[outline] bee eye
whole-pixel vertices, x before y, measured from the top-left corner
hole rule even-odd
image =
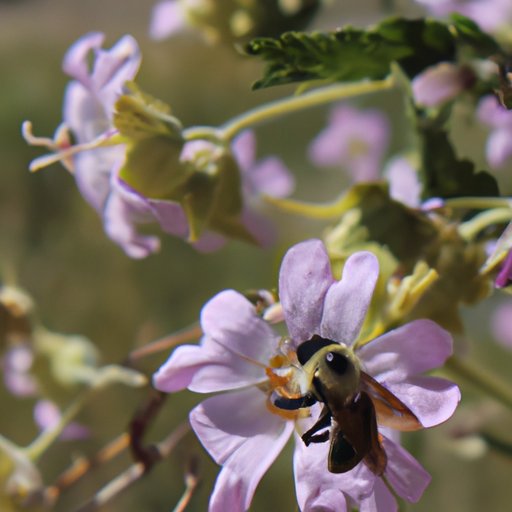
[[[349,364],[348,358],[341,354],[333,352],[328,352],[325,356],[326,363],[333,371],[340,375],[345,374],[348,368]]]

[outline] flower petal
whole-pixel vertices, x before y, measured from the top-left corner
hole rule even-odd
[[[426,319],[412,321],[377,338],[357,349],[357,354],[363,362],[364,368],[367,373],[382,383],[399,382],[408,377],[434,369],[443,365],[446,360],[452,353],[452,339],[450,334],[434,322]]]
[[[388,456],[388,463],[385,471],[385,475],[397,494],[408,501],[414,503],[418,501],[429,484],[431,480],[431,476],[411,454],[398,444],[383,436],[383,442],[384,448]]]
[[[445,421],[452,416],[461,398],[460,391],[457,385],[452,382],[442,378],[426,376],[420,376],[416,377],[412,377],[401,383],[393,383],[381,382],[385,387],[394,394],[406,405],[407,405],[425,428],[437,425]]]
[[[329,443],[316,444],[306,447],[301,438],[296,434],[294,457],[294,470],[297,501],[300,509],[305,512],[320,511],[342,512],[347,510],[347,496],[357,503],[370,493],[376,477],[361,463],[351,471],[341,474],[330,473],[327,468],[329,448]]]
[[[279,278],[279,294],[289,332],[293,340],[297,343],[310,339],[313,334],[318,334],[323,311],[325,295],[334,281],[331,270],[330,262],[324,244],[319,240],[310,240],[300,243],[289,249],[282,261]]]
[[[381,478],[377,478],[375,481],[374,489],[370,496],[361,501],[359,509],[359,512],[398,512],[398,505],[395,498]]]
[[[368,309],[378,276],[379,266],[377,258],[370,252],[361,251],[350,256],[345,264],[341,280],[333,284],[326,293],[320,333],[322,337],[349,345],[357,338]]]
[[[191,426],[205,448],[217,463],[223,465],[210,500],[209,512],[244,511],[248,509],[256,488],[262,477],[281,451],[292,433],[294,424],[290,421],[285,421],[280,417],[269,412],[266,406],[266,395],[257,388],[250,388],[243,391],[215,396],[206,400],[194,409],[190,415]]]
[[[182,346],[175,350],[169,359],[154,376],[154,386],[163,391],[170,392],[178,391],[186,387],[195,392],[206,393],[240,388],[266,381],[265,367],[277,348],[279,338],[265,321],[256,315],[254,306],[242,295],[232,290],[227,290],[218,294],[205,305],[201,314],[201,325],[205,334],[199,346]]]

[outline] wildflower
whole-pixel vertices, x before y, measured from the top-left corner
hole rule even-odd
[[[417,0],[417,2],[423,5],[431,13],[438,16],[446,16],[453,12],[457,12],[472,19],[486,31],[494,32],[506,27],[512,19],[512,4],[507,0],[486,0],[485,2],[480,0]]]
[[[242,295],[232,290],[223,291],[208,302],[201,312],[201,324],[204,334],[200,345],[179,347],[154,376],[154,384],[160,391],[173,392],[186,388],[199,393],[229,392],[208,398],[189,413],[191,425],[205,448],[222,468],[210,500],[210,511],[247,510],[260,479],[274,461],[294,431],[302,434],[318,416],[319,405],[287,412],[276,407],[271,399],[274,392],[283,386],[299,391],[303,381],[303,372],[296,359],[296,350],[301,343],[317,335],[347,346],[364,370],[392,392],[409,407],[424,427],[436,426],[451,416],[460,398],[458,387],[447,380],[421,375],[442,364],[451,352],[452,341],[448,333],[429,320],[417,320],[396,329],[362,346],[355,344],[366,315],[378,275],[378,260],[369,252],[355,253],[346,261],[340,282],[334,279],[325,247],[319,240],[309,240],[289,249],[282,263],[279,280],[279,293],[289,337],[282,338],[258,315],[255,307]],[[294,463],[296,489],[299,505],[304,512],[321,506],[325,510],[343,510],[345,502],[369,510],[386,510],[386,505],[395,501],[382,480],[361,463],[348,473],[334,474],[327,471],[327,448],[324,444],[306,447],[296,435]],[[398,494],[410,501],[417,501],[431,478],[410,455],[390,438],[383,438],[388,460],[385,476]]]
[[[54,140],[33,137],[29,123],[24,125],[25,138],[32,144],[47,146],[57,153],[34,160],[32,169],[60,160],[73,172],[80,192],[102,218],[105,231],[131,258],[143,258],[159,250],[160,242],[158,236],[142,234],[139,230],[141,224],[157,223],[164,233],[186,239],[200,250],[215,250],[229,237],[264,243],[269,242],[269,228],[262,219],[244,205],[244,200],[252,201],[258,193],[281,195],[291,188],[293,181],[289,173],[277,159],[268,159],[260,165],[254,163],[254,137],[247,134],[234,141],[232,151],[225,144],[199,140],[185,141],[179,121],[171,115],[166,105],[145,95],[133,86],[127,95],[124,83],[134,78],[140,63],[140,52],[134,39],[127,35],[109,50],[102,50],[103,34],[93,33],[85,36],[74,44],[64,58],[64,70],[75,79],[67,87],[64,104],[64,122]],[[62,135],[71,131],[78,143],[73,146]],[[92,70],[88,69],[88,57],[92,50],[95,58]]]
[[[435,107],[455,98],[462,92],[472,86],[475,80],[474,74],[469,68],[446,62],[441,63],[430,67],[414,78],[411,85],[414,98],[416,102],[420,105],[428,107]]]
[[[186,21],[185,12],[182,5],[177,0],[164,0],[159,2],[154,6],[152,11],[149,32],[151,37],[157,40],[164,39],[181,31],[186,27]]]
[[[482,98],[479,103],[477,109],[477,116],[479,120],[491,128],[491,132],[488,138],[486,146],[486,157],[490,166],[496,169],[504,166],[512,155],[512,112],[505,109],[499,104],[497,98],[491,94]]]
[[[309,148],[309,155],[312,162],[318,166],[341,166],[348,171],[354,182],[371,181],[378,180],[381,161],[389,142],[389,128],[387,118],[379,110],[360,110],[347,105],[341,105],[332,110],[327,127],[314,139]]]

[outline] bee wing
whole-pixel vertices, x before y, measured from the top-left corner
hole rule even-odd
[[[402,431],[414,431],[424,428],[422,424],[411,410],[392,393],[369,375],[361,371],[361,378],[362,388],[370,397],[374,405],[377,417],[377,421],[380,425]]]

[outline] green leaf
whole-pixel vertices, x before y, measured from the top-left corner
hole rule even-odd
[[[143,92],[137,87],[135,83],[129,83],[128,86],[130,92],[119,97],[115,105],[115,111],[113,121],[115,127],[119,130],[120,134],[129,139],[136,140],[158,135],[164,135],[168,137],[181,140],[181,136],[182,126],[178,119],[171,115],[171,110],[169,106],[163,102]]]
[[[478,25],[471,19],[457,13],[453,13],[450,17],[452,22],[451,25],[452,32],[455,36],[461,49],[465,50],[474,57],[485,58],[495,54],[500,54],[502,51],[497,42],[489,35],[482,31]]]
[[[125,162],[120,172],[120,177],[141,194],[147,197],[157,199],[175,199],[177,190],[190,176],[189,168],[180,162],[180,155],[185,142],[164,136],[159,135],[158,136],[148,137],[136,140],[128,147]]]
[[[262,58],[267,64],[264,77],[252,86],[256,89],[295,82],[314,80],[345,81],[354,81],[364,79],[381,79],[388,75],[392,62],[398,62],[410,78],[427,67],[442,61],[455,59],[455,49],[454,38],[445,24],[431,20],[409,20],[397,18],[391,18],[368,30],[358,29],[349,26],[333,32],[307,34],[300,32],[287,32],[277,39],[261,38],[252,41],[244,48],[248,54]]]
[[[499,196],[498,184],[494,177],[486,171],[476,171],[474,163],[468,160],[458,158],[450,141],[446,130],[435,123],[420,122],[418,129],[420,140],[420,154],[421,162],[420,169],[423,185],[423,199],[434,197],[449,198],[467,196],[476,196],[480,197],[493,196]]]

